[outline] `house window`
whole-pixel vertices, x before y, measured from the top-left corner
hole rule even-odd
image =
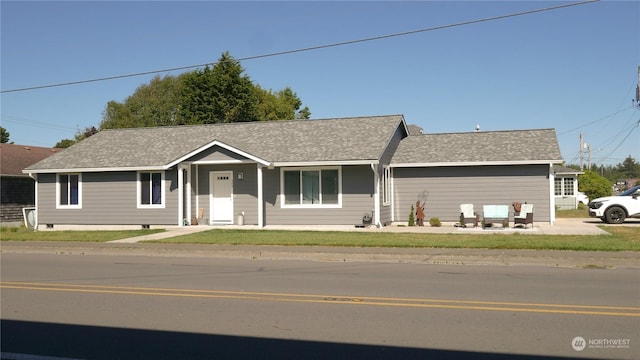
[[[58,174],[57,179],[57,208],[81,208],[82,204],[81,198],[82,190],[81,174]]]
[[[564,178],[564,184],[563,195],[568,196],[573,196],[574,194],[574,179],[572,178]]]
[[[341,207],[341,168],[305,168],[303,169],[282,169],[281,183],[282,207]]]
[[[563,178],[554,178],[554,192],[555,196],[574,196],[574,178]]]
[[[138,208],[164,208],[165,202],[165,196],[163,187],[164,179],[164,172],[138,172]]]
[[[383,205],[387,206],[390,205],[391,188],[390,177],[390,169],[388,166],[384,166],[383,169],[383,176],[382,180],[383,192]]]
[[[562,188],[563,178],[558,178],[557,176],[554,180],[554,195],[557,196],[562,196]]]

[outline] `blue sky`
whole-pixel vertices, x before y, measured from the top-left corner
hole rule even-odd
[[[478,123],[483,131],[555,127],[565,162],[579,164],[579,133],[591,147],[592,161],[597,164],[617,164],[630,155],[640,161],[640,108],[633,106],[640,59],[640,1],[603,1],[497,20],[290,54],[240,61],[248,76],[263,88],[278,90],[290,86],[310,109],[314,119],[337,117],[403,114],[408,123],[420,125],[428,133],[473,131]],[[9,90],[181,67],[215,62],[225,50],[237,59],[430,28],[573,3],[549,1],[458,1],[250,2],[183,2],[161,1],[133,2],[60,2],[1,1],[1,125],[8,130],[14,143],[48,147],[86,127],[99,125],[105,105],[111,100],[122,101],[155,74],[67,86],[13,92]],[[157,74],[177,76],[182,70]]]

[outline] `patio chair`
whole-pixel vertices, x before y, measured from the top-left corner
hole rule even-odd
[[[477,227],[479,220],[479,216],[475,211],[474,213],[474,208],[473,204],[460,204],[460,223],[462,227],[466,227],[468,223],[469,224],[473,224],[473,227]]]
[[[519,213],[514,216],[514,226],[521,225],[527,226],[527,224],[531,224],[533,229],[533,211],[534,213],[533,205],[525,203],[521,204],[521,208]]]

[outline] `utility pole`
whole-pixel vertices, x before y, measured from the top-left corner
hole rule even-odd
[[[591,171],[591,151],[590,144],[584,142],[583,134],[581,132],[579,136],[580,150],[580,170],[583,171],[584,169],[584,156],[585,150],[588,154],[588,158],[587,169]]]
[[[583,148],[584,148],[583,140],[583,136],[582,132],[580,132],[579,136],[579,140],[580,152],[579,150],[580,156],[580,170],[583,171],[584,165],[584,158],[583,154],[584,154]]]
[[[635,105],[640,108],[640,66],[638,66],[638,82],[636,88],[636,94],[635,101]]]

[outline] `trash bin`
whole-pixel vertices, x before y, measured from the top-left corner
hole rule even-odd
[[[239,214],[238,213],[237,218],[236,225],[242,226],[243,224],[244,226],[244,212],[243,212]]]

